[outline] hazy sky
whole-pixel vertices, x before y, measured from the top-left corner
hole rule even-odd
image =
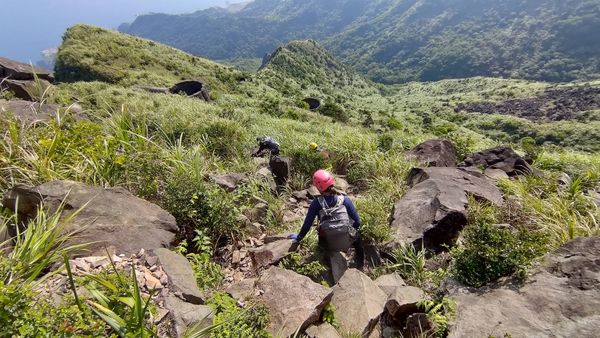
[[[58,46],[61,41],[61,36],[68,27],[77,23],[86,23],[116,29],[121,23],[134,21],[136,15],[152,12],[171,13],[175,14],[193,12],[197,10],[228,3],[241,2],[236,0],[192,0],[1,0],[0,8],[0,56],[27,62],[41,60],[41,51],[45,49]]]

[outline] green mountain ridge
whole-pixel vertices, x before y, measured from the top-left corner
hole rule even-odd
[[[23,123],[17,111],[3,111],[0,121],[0,194],[15,202],[14,189],[23,192],[26,214],[4,208],[0,214],[0,236],[16,228],[19,240],[0,244],[0,336],[51,337],[181,336],[240,337],[275,337],[303,334],[301,324],[286,327],[290,316],[309,318],[341,334],[356,337],[374,328],[369,318],[362,316],[360,328],[347,325],[373,291],[384,319],[376,322],[377,331],[409,336],[398,330],[410,317],[395,318],[384,305],[389,296],[372,281],[387,274],[403,287],[410,286],[424,301],[410,312],[432,321],[431,337],[461,336],[458,326],[496,335],[518,335],[526,325],[533,335],[557,332],[570,336],[592,328],[599,309],[580,313],[580,302],[598,302],[597,294],[579,286],[594,284],[575,271],[594,272],[598,243],[600,234],[600,117],[590,96],[600,92],[600,82],[555,84],[546,82],[480,77],[388,85],[372,83],[312,40],[292,41],[276,49],[258,72],[250,74],[152,41],[91,26],[77,24],[66,32],[56,68],[57,82],[41,95],[34,109],[47,104],[57,111],[36,123]],[[348,194],[361,216],[360,235],[372,257],[361,274],[354,269],[348,275],[361,277],[348,285],[342,282],[327,291],[324,285],[335,285],[326,278],[317,231],[313,230],[288,254],[289,240],[268,243],[269,235],[297,233],[303,222],[313,172],[326,167],[349,184]],[[428,139],[438,146],[452,144],[457,153],[434,150],[433,155],[449,155],[447,164],[455,164],[480,151],[496,147],[512,154],[502,164],[517,171],[509,161],[532,159],[532,169],[496,180],[484,180],[481,161],[471,168],[473,174],[454,168],[425,168],[406,153]],[[447,222],[460,228],[462,239],[440,257],[412,245],[414,238],[398,233],[395,216],[405,211],[424,223],[423,235]],[[291,174],[281,194],[275,194],[273,177],[265,171],[265,161],[250,156],[258,137],[268,135],[281,143],[281,156],[291,160]],[[460,109],[483,103],[511,108],[510,102],[536,103],[541,99],[546,113],[562,106],[574,109],[559,122],[545,115],[530,119]],[[63,232],[75,224],[94,227],[93,241],[122,234],[117,243],[109,239],[105,250],[110,259],[76,256],[69,240],[88,240],[78,232],[68,239]],[[565,298],[549,298],[541,318],[566,318],[543,326],[521,320],[538,298],[522,294],[546,276],[552,279],[553,295],[560,291]],[[212,100],[145,90],[138,85],[166,86],[188,78],[201,78],[209,87]],[[506,290],[524,302],[498,326],[497,321],[474,319],[464,313],[503,311],[502,302],[489,303],[489,296]],[[252,254],[269,256],[283,241],[286,257],[268,271],[279,270],[287,276],[275,277],[256,268]],[[61,208],[72,217],[80,218],[68,191],[82,195],[81,189],[94,191],[78,223],[67,224],[71,217],[60,218]],[[33,187],[58,180],[76,181],[77,188],[58,194]],[[237,283],[253,284],[253,296],[240,302],[224,292]],[[561,259],[538,274],[537,261],[551,252]],[[423,180],[429,170],[456,173],[415,184],[415,167]],[[448,294],[448,283],[458,281],[479,291]],[[120,243],[145,246],[133,256],[121,256]],[[306,305],[296,296],[314,288],[324,290]],[[45,208],[29,207],[42,191],[50,197]],[[311,111],[304,100],[307,96],[322,100],[323,106]],[[0,105],[15,100],[14,94],[1,89]],[[308,147],[313,141],[330,153],[328,159]],[[170,245],[158,259],[150,259],[155,246]],[[171,243],[144,244],[147,240],[164,240],[163,234],[176,239]],[[459,303],[465,294],[487,304]],[[111,205],[132,198],[131,210]],[[31,214],[26,230],[14,225]],[[588,243],[585,250],[563,250],[567,247]],[[401,241],[405,245],[390,249],[390,241]],[[119,198],[96,192],[107,188]],[[335,304],[330,292],[344,300]],[[59,269],[64,261],[68,278]],[[565,265],[570,270],[551,273]],[[325,309],[314,310],[321,300]],[[265,287],[262,281],[280,284]],[[181,297],[181,287],[189,297]]]
[[[125,32],[156,40],[211,59],[237,61],[260,58],[283,43],[299,39],[315,39],[343,61],[377,82],[390,83],[484,76],[506,77],[552,81],[588,80],[600,76],[600,41],[595,33],[600,30],[600,2],[596,0],[540,1],[503,0],[493,2],[480,0],[365,0],[289,1],[257,0],[235,13],[212,10],[201,11],[188,15],[170,16],[161,14],[141,16],[124,29]]]

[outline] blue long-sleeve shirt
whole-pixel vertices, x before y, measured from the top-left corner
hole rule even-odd
[[[298,241],[301,241],[306,235],[309,231],[319,213],[322,209],[322,207],[316,198],[310,203],[310,205],[303,225],[298,236]],[[355,222],[351,225],[358,230],[360,227],[360,218],[356,209],[352,202],[348,196],[344,196],[344,199],[343,203],[347,210],[349,217]],[[338,196],[334,195],[332,196],[324,196],[326,205],[333,207],[337,202]]]

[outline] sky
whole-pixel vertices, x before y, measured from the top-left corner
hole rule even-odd
[[[24,62],[35,62],[41,59],[41,50],[59,46],[61,42],[62,35],[69,26],[78,23],[86,23],[112,29],[116,29],[121,23],[133,21],[137,15],[153,12],[174,14],[189,13],[202,9],[242,1],[228,0],[1,0],[0,31],[0,56]]]

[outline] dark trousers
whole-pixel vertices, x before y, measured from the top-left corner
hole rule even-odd
[[[280,194],[287,183],[289,176],[289,158],[284,158],[277,156],[271,156],[269,163],[269,166],[273,175],[274,180],[276,184],[278,194],[279,192]]]
[[[356,267],[360,269],[364,268],[364,261],[365,257],[363,241],[358,231],[356,237],[352,245],[355,251],[355,259]],[[327,239],[323,236],[318,236],[319,243],[318,241],[319,246],[324,252],[328,251]]]

